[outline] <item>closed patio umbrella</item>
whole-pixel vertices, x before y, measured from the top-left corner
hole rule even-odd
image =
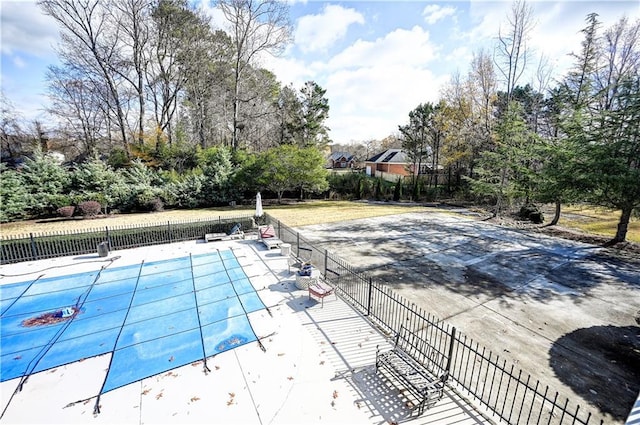
[[[255,216],[258,217],[262,217],[264,213],[263,214],[263,210],[261,196],[261,195],[259,191],[256,196],[256,207]]]

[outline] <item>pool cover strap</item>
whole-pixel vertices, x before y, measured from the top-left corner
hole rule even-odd
[[[201,344],[202,348],[203,362],[203,370],[206,375],[210,370],[207,364],[207,358],[205,350],[205,343],[202,331],[202,325],[199,313],[197,314],[198,326],[200,334]],[[193,291],[195,306],[197,311],[199,310],[197,292],[196,284],[195,279],[195,273],[193,269],[193,259],[190,253],[189,257],[190,261]]]
[[[99,392],[96,398],[96,402],[94,406],[94,414],[100,414],[100,408],[99,404],[100,400],[100,396],[103,392],[114,359],[113,352],[117,346],[118,341],[122,333],[126,319],[131,311],[131,307],[133,303],[134,297],[132,294],[129,304],[124,320],[117,337],[114,341],[113,347],[111,351],[112,353],[106,375]],[[144,260],[143,260],[138,271],[138,275],[133,293],[134,295],[137,291],[140,280],[140,276],[144,265]]]

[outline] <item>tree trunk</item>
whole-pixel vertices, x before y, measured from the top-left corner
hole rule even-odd
[[[554,217],[550,223],[549,222],[549,226],[553,226],[558,224],[561,212],[561,204],[560,200],[556,200],[555,203],[555,212]]]
[[[141,71],[138,76],[138,92],[139,112],[138,123],[139,129],[138,138],[138,142],[141,147],[144,143],[144,130],[145,100],[145,96],[143,88],[143,76]]]
[[[614,238],[611,242],[612,244],[625,241],[628,228],[628,226],[633,209],[633,205],[625,205],[622,210],[622,213],[619,222],[617,226],[617,230],[616,234]]]

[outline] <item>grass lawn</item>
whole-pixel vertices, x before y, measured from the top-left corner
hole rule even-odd
[[[173,210],[153,213],[127,214],[100,217],[89,219],[62,219],[33,220],[0,224],[0,235],[5,236],[22,235],[55,232],[80,231],[78,230],[113,228],[120,226],[165,223],[169,221],[185,221],[242,215],[254,215],[255,207],[238,207],[213,208],[189,210]],[[423,206],[392,204],[379,204],[360,202],[336,201],[309,201],[286,205],[265,205],[264,211],[285,224],[292,227],[380,216],[398,214],[425,210]]]
[[[616,232],[621,213],[621,211],[581,205],[571,205],[569,206],[563,206],[561,217],[559,223],[560,226],[580,230],[586,233],[601,235],[613,238]],[[627,237],[627,241],[640,243],[640,220],[632,217],[628,227]]]
[[[0,224],[0,235],[4,236],[73,231],[130,225],[162,223],[169,221],[184,221],[240,215],[253,215],[255,210],[252,206],[188,210],[173,210],[155,213],[127,214],[100,217],[92,219],[61,219],[35,220]],[[282,205],[265,205],[264,211],[289,226],[293,227],[413,212],[422,212],[426,210],[423,206],[395,204],[340,201],[307,201]],[[568,228],[582,231],[587,233],[614,237],[620,215],[620,211],[615,211],[585,206],[576,205],[574,206],[564,206],[559,225]],[[627,235],[627,241],[640,243],[640,220],[632,218]],[[437,209],[429,208],[430,212]],[[446,212],[446,209],[436,211]]]

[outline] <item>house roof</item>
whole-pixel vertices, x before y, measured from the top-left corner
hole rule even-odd
[[[349,161],[353,159],[353,155],[348,152],[334,152],[330,155],[329,159],[334,160],[338,160],[344,157],[347,161]]]
[[[374,156],[367,160],[367,162],[382,163],[407,163],[407,157],[405,153],[400,149],[389,149]]]

